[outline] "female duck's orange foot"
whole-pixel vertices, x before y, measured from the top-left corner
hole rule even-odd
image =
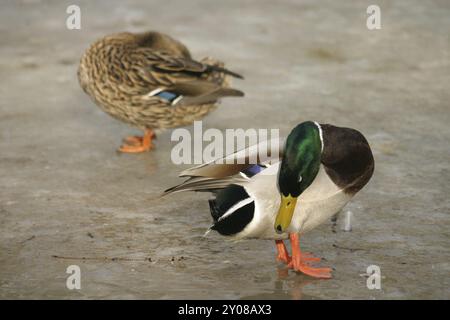
[[[136,146],[141,145],[143,141],[143,137],[137,136],[129,136],[123,139],[123,140],[127,145]]]
[[[324,267],[325,268],[320,268],[312,267],[307,263],[302,262],[298,259],[293,259],[288,265],[288,267],[300,272],[301,272],[312,277],[325,279],[329,279],[332,278],[331,271],[332,273],[332,269]]]
[[[135,136],[131,136],[124,139],[124,140],[126,144],[122,145],[119,149],[119,151],[126,153],[136,153],[145,152],[151,150],[153,147],[152,141],[155,137],[154,133],[151,129],[147,129],[145,132],[143,137]]]
[[[120,152],[129,153],[137,153],[146,152],[152,149],[153,146],[151,144],[150,146],[138,145],[133,146],[131,145],[122,145],[119,149]]]
[[[287,249],[283,241],[284,240],[275,240],[278,253],[276,259],[279,261],[281,261],[287,264],[291,262],[291,258],[288,253]]]

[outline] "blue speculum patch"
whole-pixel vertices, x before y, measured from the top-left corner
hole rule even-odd
[[[257,164],[254,165],[242,171],[247,177],[251,177],[257,174],[263,170],[265,169],[265,167]]]
[[[162,98],[171,102],[177,98],[179,96],[176,94],[171,92],[163,91],[162,91],[155,95],[161,98]]]

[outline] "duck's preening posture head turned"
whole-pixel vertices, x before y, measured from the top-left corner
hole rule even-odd
[[[315,178],[320,168],[320,161],[323,145],[320,126],[314,122],[308,121],[297,125],[290,133],[286,141],[284,155],[280,167],[278,178],[278,187],[281,197],[280,207],[276,218],[274,227],[277,233],[281,233],[286,232],[291,222],[299,195],[307,188],[309,187]]]

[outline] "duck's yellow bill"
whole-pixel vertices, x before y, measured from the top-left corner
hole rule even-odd
[[[281,201],[280,206],[275,222],[274,227],[277,233],[282,233],[286,231],[290,224],[294,213],[297,201],[297,197],[294,197],[289,194],[288,196],[281,195]]]

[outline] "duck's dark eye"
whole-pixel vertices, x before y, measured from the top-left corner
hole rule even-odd
[[[290,206],[290,202],[291,204],[290,200],[288,203],[287,201],[287,206]]]

